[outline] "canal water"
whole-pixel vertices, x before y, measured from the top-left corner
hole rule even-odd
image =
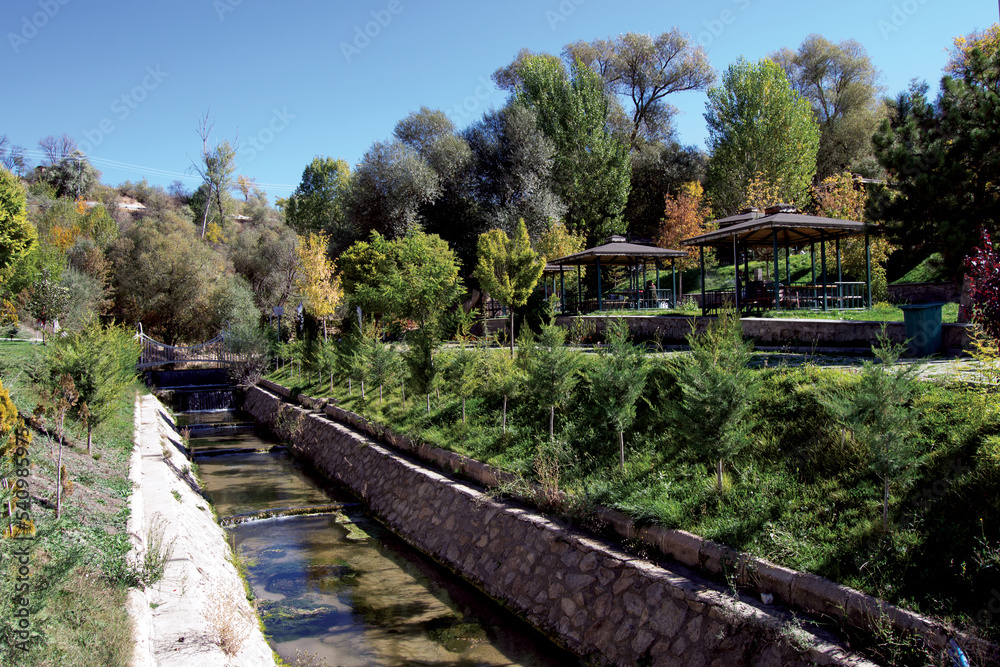
[[[274,649],[290,664],[323,666],[400,665],[572,665],[580,663],[535,630],[441,566],[420,554],[363,512],[356,499],[342,489],[335,488],[280,449],[264,451],[276,444],[254,430],[237,412],[178,413],[178,428],[190,428],[192,453],[203,481],[221,520],[263,511],[310,506],[327,506],[324,514],[245,520],[226,529],[246,565],[260,614]]]

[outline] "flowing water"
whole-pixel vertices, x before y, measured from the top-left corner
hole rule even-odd
[[[333,487],[282,450],[262,451],[274,446],[231,413],[178,414],[178,427],[191,429],[191,446],[202,478],[220,518],[267,510],[331,504],[340,506],[323,514],[247,521],[227,529],[248,566],[249,577],[272,647],[289,663],[324,665],[573,665],[578,661],[464,581],[414,550],[363,512],[353,496]]]

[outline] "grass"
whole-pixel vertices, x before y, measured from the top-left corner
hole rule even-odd
[[[87,457],[83,425],[66,420],[72,445],[67,447],[63,457],[75,490],[63,500],[63,516],[56,521],[54,514],[55,467],[46,438],[36,433],[29,447],[30,471],[30,511],[36,527],[35,537],[15,544],[14,540],[0,539],[0,634],[0,664],[16,664],[23,667],[94,664],[127,666],[132,653],[131,622],[124,608],[127,588],[135,583],[137,574],[125,559],[131,545],[124,526],[128,517],[126,499],[132,487],[127,478],[133,431],[133,399],[124,400],[113,417],[94,430],[94,449],[101,457]],[[24,342],[4,342],[0,342],[0,376],[22,415],[31,415],[37,401],[38,389],[30,383],[28,369],[33,368],[43,347]],[[31,575],[28,588],[30,634],[26,652],[14,647],[20,619],[13,617],[16,560],[11,560],[14,549],[26,544],[30,553]]]
[[[548,442],[548,420],[526,393],[509,399],[508,433],[500,431],[501,397],[480,393],[467,401],[468,424],[461,425],[461,401],[442,388],[439,398],[432,393],[429,416],[424,395],[401,400],[398,386],[385,390],[385,403],[379,404],[377,388],[369,388],[367,402],[340,382],[331,393],[328,382],[313,384],[284,369],[270,378],[312,396],[333,396],[343,406],[407,435],[464,454],[575,494],[583,507],[597,502],[621,509],[641,521],[689,531],[796,569],[812,572],[1000,639],[998,625],[976,621],[994,589],[1000,585],[1000,494],[1000,408],[994,395],[968,388],[921,382],[912,408],[918,416],[920,457],[916,466],[891,489],[892,527],[886,534],[881,531],[881,484],[867,465],[867,456],[837,426],[820,399],[828,391],[852,392],[859,379],[854,372],[809,365],[758,369],[760,388],[752,404],[750,442],[727,468],[727,490],[721,495],[713,491],[713,465],[687,444],[686,429],[675,408],[680,398],[671,368],[683,352],[651,358],[653,369],[638,410],[635,428],[626,434],[626,467],[617,470],[617,437],[592,417],[596,413],[585,377],[568,408],[556,414],[556,442]],[[449,353],[444,352],[439,363],[445,367]],[[584,365],[599,362],[587,354]]]
[[[937,283],[949,281],[949,277],[944,267],[943,259],[939,253],[934,253],[928,257],[898,280],[895,283]]]

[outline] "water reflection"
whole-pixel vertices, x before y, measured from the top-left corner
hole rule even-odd
[[[432,563],[358,510],[349,508],[332,514],[280,518],[246,523],[228,529],[249,565],[249,579],[273,647],[288,663],[305,654],[316,655],[315,665],[570,665],[579,663],[529,627],[447,571]],[[228,455],[198,459],[201,476],[221,517],[255,510],[354,501],[348,494],[327,488],[285,452]],[[192,447],[216,447],[223,443],[213,440],[192,440]]]

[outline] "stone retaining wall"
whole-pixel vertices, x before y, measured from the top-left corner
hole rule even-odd
[[[882,330],[882,322],[780,318],[742,318],[743,333],[758,346],[802,348],[822,352],[848,351],[852,353],[868,352]],[[693,320],[697,332],[703,332],[714,317],[656,316],[625,316],[625,320],[633,336],[642,339],[658,338],[665,343],[685,343]],[[970,346],[966,324],[943,324],[941,352],[955,355]],[[559,316],[554,319],[559,326],[570,327],[575,320],[591,323],[599,334],[603,332],[606,316]],[[888,322],[886,326],[886,334],[893,341],[901,344],[907,339],[903,322]],[[509,324],[509,319],[492,319],[485,322],[488,332],[503,329]]]
[[[279,396],[258,387],[248,393],[245,410],[289,440],[291,451],[358,494],[373,513],[414,546],[439,560],[573,651],[598,664],[631,665],[646,659],[657,665],[872,665],[838,647],[828,635],[797,628],[781,608],[738,597],[675,563],[666,567],[632,556],[607,543],[561,525],[539,513],[514,504],[492,499],[477,488],[433,471],[312,410],[322,406],[313,402],[308,409],[287,404]],[[472,471],[467,459],[446,452],[445,466]],[[717,550],[713,556],[720,569],[727,553]],[[689,543],[699,559],[705,545]],[[608,522],[621,522],[622,515],[606,515]],[[325,412],[345,412],[327,405]]]
[[[961,287],[956,281],[946,283],[900,283],[888,285],[889,301],[893,303],[908,303],[959,302],[961,297]]]

